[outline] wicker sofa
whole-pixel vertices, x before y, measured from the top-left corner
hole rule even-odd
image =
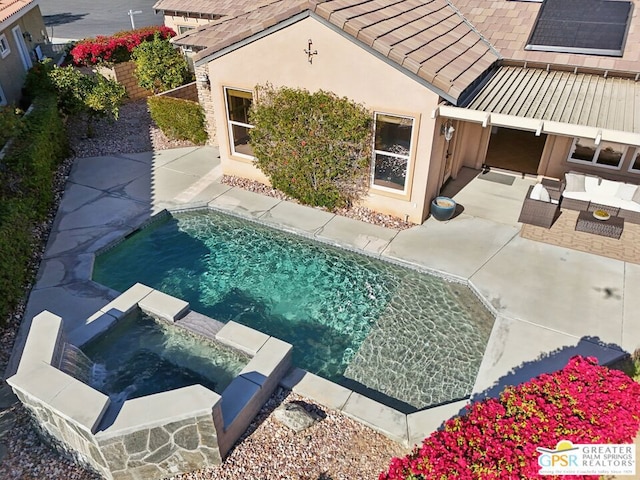
[[[596,209],[602,209],[613,215],[624,218],[626,222],[640,224],[640,189],[638,185],[605,179],[595,176],[572,172],[567,172],[561,186],[561,208],[582,211],[592,211]]]

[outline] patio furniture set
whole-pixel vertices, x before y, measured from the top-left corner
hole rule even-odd
[[[546,228],[551,228],[563,209],[579,211],[575,230],[617,239],[621,238],[625,222],[640,224],[640,189],[638,185],[604,179],[600,177],[573,172],[567,172],[563,181],[543,179],[540,183],[529,188],[520,213],[519,222]]]

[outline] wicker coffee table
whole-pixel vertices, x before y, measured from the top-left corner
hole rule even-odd
[[[612,216],[606,220],[599,220],[593,217],[593,212],[585,211],[580,211],[577,220],[575,230],[617,239],[619,239],[624,229],[624,219],[616,216]]]

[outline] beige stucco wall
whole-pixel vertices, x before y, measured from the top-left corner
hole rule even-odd
[[[45,43],[47,39],[46,31],[39,6],[36,5],[20,17],[13,21],[9,20],[6,24],[4,22],[0,33],[5,35],[9,45],[10,53],[4,58],[0,58],[0,85],[9,103],[17,103],[21,97],[21,91],[24,81],[26,75],[26,71],[20,58],[17,45],[12,30],[17,26],[19,26],[23,34],[27,32],[31,35],[31,39],[27,38],[24,39],[27,49],[32,52],[36,45]]]
[[[252,90],[257,85],[269,82],[275,86],[303,87],[310,91],[323,89],[362,103],[370,110],[415,117],[414,142],[409,170],[409,189],[406,195],[382,192],[372,188],[362,203],[377,211],[420,222],[429,214],[425,209],[425,198],[435,196],[437,179],[426,180],[432,170],[440,171],[431,165],[435,121],[430,114],[437,106],[439,96],[317,20],[310,17],[212,61],[208,65],[208,73],[211,83],[211,95],[224,173],[265,181],[264,176],[248,161],[230,157],[223,86]],[[310,38],[313,42],[312,49],[318,52],[310,63],[304,51]]]

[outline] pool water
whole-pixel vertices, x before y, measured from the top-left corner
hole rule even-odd
[[[121,319],[112,327],[82,347],[82,351],[94,364],[92,377],[90,382],[93,387],[110,396],[113,402],[120,403],[125,400],[197,384],[202,385],[220,394],[249,362],[248,356],[236,350],[215,342],[190,334],[176,327],[154,319],[140,312],[134,312]]]
[[[368,394],[407,412],[468,396],[474,383],[494,319],[467,287],[391,263],[347,251],[214,211],[176,213],[134,234],[96,259],[93,280],[123,292],[137,281],[189,302],[193,310],[223,322],[233,320],[293,344],[293,364],[311,372]]]

